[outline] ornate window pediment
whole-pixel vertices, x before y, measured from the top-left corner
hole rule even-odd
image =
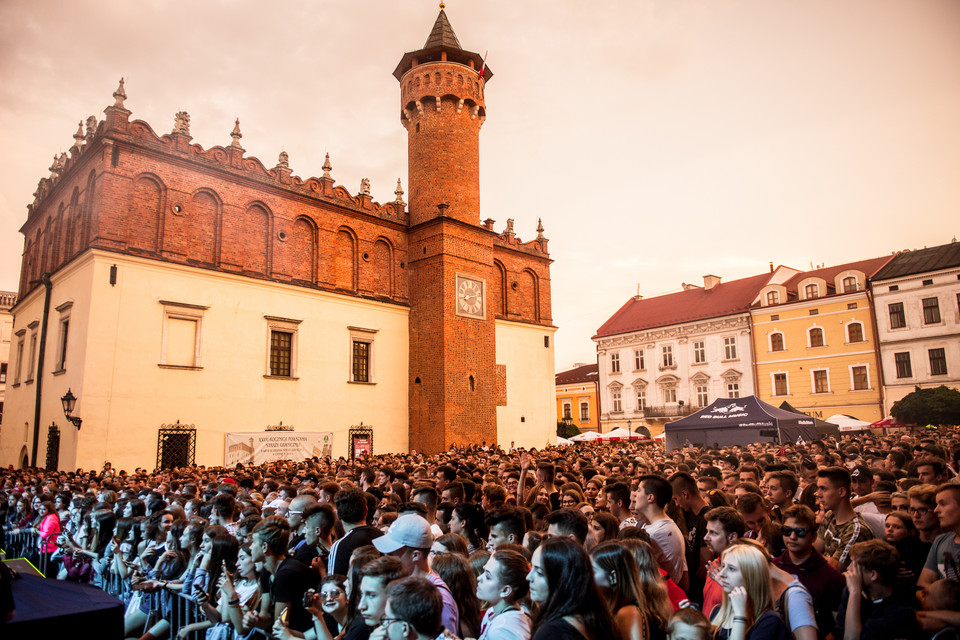
[[[691,382],[695,384],[704,384],[708,382],[711,377],[703,372],[699,372],[690,378]]]
[[[676,388],[680,380],[677,376],[667,374],[660,377],[656,381],[658,385],[663,388]]]
[[[644,390],[648,386],[648,382],[642,378],[638,378],[630,384],[637,390]]]
[[[729,369],[720,375],[725,382],[729,383],[734,382],[739,382],[741,379],[743,374],[740,372],[733,369]]]
[[[623,388],[623,384],[618,381],[614,381],[608,384],[608,388],[612,391],[618,391],[622,389]]]

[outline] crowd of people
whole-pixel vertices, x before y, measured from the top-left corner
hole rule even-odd
[[[101,471],[3,470],[0,497],[5,551],[33,558],[53,578],[93,584],[124,600],[126,637],[150,640],[172,637],[217,640],[248,638],[375,640],[474,638],[481,640],[779,640],[956,638],[960,622],[960,438],[954,429],[916,433],[846,436],[807,443],[691,448],[667,452],[655,441],[587,443],[543,450],[490,447],[454,448],[438,455],[403,454],[277,462],[255,467],[116,471],[107,463]],[[189,621],[173,614],[185,600],[200,612]],[[8,591],[0,599],[4,611],[14,609]]]

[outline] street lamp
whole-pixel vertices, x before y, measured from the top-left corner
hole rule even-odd
[[[66,419],[73,424],[78,431],[80,430],[82,422],[80,417],[71,415],[75,407],[77,399],[72,393],[72,392],[68,387],[68,391],[61,399],[63,408]]]
[[[629,433],[628,438],[628,440],[632,440],[633,438],[632,425],[632,421],[628,419],[627,424],[627,428]]]

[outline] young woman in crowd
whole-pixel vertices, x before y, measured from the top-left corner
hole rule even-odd
[[[454,533],[447,533],[435,539],[428,555],[432,567],[432,562],[438,557],[447,554],[453,553],[461,556],[465,559],[469,556],[468,548],[465,540],[461,535]]]
[[[480,617],[479,603],[476,597],[477,580],[467,560],[467,555],[454,552],[433,557],[430,566],[448,586],[458,606],[460,627],[455,633],[462,638],[475,638],[479,635]]]
[[[468,553],[472,553],[478,550],[483,549],[485,545],[484,540],[486,536],[485,526],[482,513],[478,505],[467,503],[459,503],[454,507],[449,526],[449,531],[460,535],[466,540]]]
[[[886,516],[884,527],[884,540],[893,545],[899,552],[902,566],[900,578],[909,583],[916,584],[927,557],[927,549],[918,536],[916,526],[910,514],[905,511],[893,511]]]
[[[585,546],[588,551],[600,544],[606,541],[616,540],[619,533],[619,522],[616,517],[605,511],[594,512],[594,516],[588,521],[588,532]]]
[[[487,608],[481,620],[479,640],[529,640],[532,629],[532,623],[529,613],[522,608],[529,589],[527,577],[531,567],[522,553],[507,549],[498,549],[488,560],[481,575],[477,580],[477,598],[487,604]]]
[[[717,606],[711,616],[711,621],[716,630],[715,636],[716,640],[787,640],[789,633],[784,622],[773,609],[769,565],[761,551],[749,545],[734,545],[726,549],[721,556],[720,575],[724,592],[721,605]]]
[[[636,562],[627,547],[617,541],[610,541],[593,548],[590,554],[593,565],[594,579],[599,590],[605,601],[623,640],[665,640],[665,634],[661,631],[655,638],[651,632],[651,614],[644,599]]]
[[[528,579],[531,600],[537,604],[533,640],[596,640],[619,639],[619,632],[596,587],[591,562],[581,545],[568,538],[551,538],[543,542],[534,553]]]
[[[649,543],[638,538],[634,538],[620,541],[629,550],[637,565],[639,582],[646,605],[651,638],[659,638],[664,631],[671,615],[677,608],[672,602],[668,582],[677,590],[679,600],[686,600],[686,594],[673,583],[659,567],[657,563],[654,551]]]

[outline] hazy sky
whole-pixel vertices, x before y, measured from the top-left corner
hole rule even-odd
[[[766,271],[770,261],[805,269],[811,262],[834,264],[948,242],[960,232],[960,3],[956,0],[462,0],[451,0],[445,10],[464,48],[485,53],[494,75],[486,90],[488,116],[481,134],[481,218],[494,218],[499,232],[512,217],[519,237],[532,240],[540,216],[550,242],[557,370],[596,358],[591,334],[633,294],[666,294],[711,272],[729,280]],[[79,120],[103,113],[121,76],[126,77],[127,107],[161,134],[171,131],[175,111],[189,111],[193,141],[205,147],[229,144],[234,117],[240,116],[245,150],[271,167],[284,149],[297,176],[320,176],[324,152],[330,151],[334,178],[354,193],[367,176],[375,201],[391,201],[398,176],[406,183],[406,134],[399,121],[399,87],[391,73],[404,52],[421,48],[438,13],[437,2],[406,0],[221,0],[1,0],[0,13],[0,288],[16,290],[23,240],[19,231],[39,178],[46,176],[53,154],[69,149]]]

